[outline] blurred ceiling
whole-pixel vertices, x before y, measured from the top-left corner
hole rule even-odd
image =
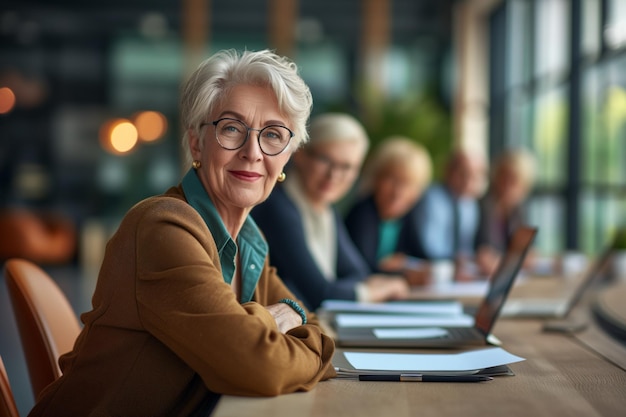
[[[109,101],[110,93],[112,48],[116,47],[121,39],[136,39],[163,45],[179,42],[184,24],[182,1],[156,0],[4,0],[0,12],[0,77],[4,78],[6,71],[18,70],[31,84],[39,78],[45,79],[57,102],[98,103]],[[430,54],[434,62],[438,62],[450,48],[451,34],[452,6],[455,0],[390,0],[392,41],[396,45],[414,45]],[[353,55],[358,48],[361,34],[362,0],[300,0],[296,39],[297,45],[331,42]],[[268,45],[268,1],[252,0],[211,0],[210,5],[210,38],[213,43],[230,45]]]
[[[181,35],[184,31],[183,1],[163,0],[3,0],[0,9],[0,83],[19,90],[17,105],[9,117],[0,117],[0,202],[19,200],[20,189],[15,187],[15,180],[25,164],[36,164],[44,177],[54,176],[54,182],[39,200],[74,201],[80,212],[96,211],[85,206],[84,195],[99,195],[97,175],[117,175],[117,183],[146,193],[163,185],[136,184],[128,178],[147,181],[159,175],[146,175],[152,162],[157,172],[163,174],[164,158],[176,159],[178,138],[153,146],[145,146],[131,158],[113,162],[127,168],[98,170],[103,159],[97,141],[99,124],[109,115],[128,117],[132,111],[148,107],[164,112],[175,126],[178,80],[179,53]],[[441,77],[441,63],[451,48],[452,7],[455,0],[389,0],[391,5],[391,42],[406,49],[424,51],[432,72]],[[362,31],[362,0],[298,0],[299,14],[296,29],[296,48],[323,46],[332,43],[336,50],[346,54],[346,64],[353,75]],[[268,46],[268,0],[211,0],[209,18],[211,43],[219,47]],[[117,202],[109,197],[100,201],[94,197],[90,199],[100,212]],[[129,167],[137,170],[132,176]],[[169,135],[177,135],[174,128]]]
[[[52,0],[4,0],[0,13],[0,43],[5,46],[51,45],[69,42],[73,43],[98,42],[126,33],[135,33],[148,30],[180,33],[182,18],[182,2],[167,0]],[[420,37],[428,37],[448,42],[450,35],[452,0],[390,0],[392,5],[392,34],[394,42],[407,42]],[[325,37],[337,41],[355,41],[360,32],[360,19],[361,1],[357,0],[300,0],[300,21],[316,25]],[[256,0],[212,0],[211,5],[211,23],[213,33],[240,33],[265,37],[268,2]]]

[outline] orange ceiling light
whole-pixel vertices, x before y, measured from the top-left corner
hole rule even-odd
[[[0,90],[0,114],[6,114],[13,110],[14,106],[15,108],[16,98],[14,92],[10,88],[6,87],[2,87]]]
[[[126,119],[115,119],[106,122],[101,128],[100,133],[100,142],[104,149],[109,152],[115,154],[125,154],[134,149],[138,141],[138,134],[137,129],[133,123]]]
[[[158,140],[164,135],[167,130],[167,119],[162,113],[155,111],[143,111],[136,114],[133,118],[134,124],[137,130],[139,139],[145,142],[150,142]]]

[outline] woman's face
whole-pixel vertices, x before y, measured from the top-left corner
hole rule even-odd
[[[502,204],[508,208],[516,207],[523,203],[529,192],[529,188],[519,173],[513,168],[509,166],[502,166],[497,172],[493,181],[493,188],[496,195]]]
[[[254,129],[260,129],[269,125],[280,125],[293,129],[287,117],[280,112],[275,95],[270,88],[250,85],[240,85],[233,88],[213,113],[206,116],[208,124],[200,132],[202,136],[191,135],[190,147],[193,159],[201,161],[202,165],[197,171],[200,179],[220,214],[240,214],[239,210],[248,211],[268,197],[291,154],[292,144],[280,154],[273,156],[266,155],[260,150],[257,131],[250,131],[248,139],[241,148],[234,150],[223,149],[216,139],[215,127],[211,122],[225,117],[237,119]],[[200,146],[201,140],[204,146]]]
[[[294,157],[294,162],[305,192],[309,200],[314,206],[321,207],[327,206],[337,202],[349,191],[356,179],[364,158],[364,148],[362,144],[356,141],[336,142],[329,141],[320,143],[301,150]]]
[[[457,156],[448,169],[447,178],[447,182],[449,186],[457,196],[473,198],[477,198],[482,194],[484,184],[486,177],[486,168],[483,159],[476,155],[464,155]]]
[[[374,183],[374,199],[380,217],[385,220],[400,218],[406,214],[416,202],[423,190],[423,185],[418,173],[414,170],[401,164],[395,164],[384,169],[380,174]]]

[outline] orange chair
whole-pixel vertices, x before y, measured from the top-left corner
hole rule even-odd
[[[71,220],[60,214],[50,213],[40,213],[25,209],[5,209],[0,211],[0,259],[21,258],[28,259],[41,265],[54,264],[65,264],[71,261],[76,253],[77,243],[77,235],[76,228]]]
[[[58,364],[59,356],[71,350],[81,328],[79,321],[73,309],[64,294],[53,279],[37,265],[24,259],[12,258],[5,263],[5,278],[19,333],[26,360],[33,393],[36,399],[40,391],[62,374]]]
[[[14,397],[8,378],[8,376],[1,357],[0,358],[0,417],[19,417],[18,409],[17,408]]]

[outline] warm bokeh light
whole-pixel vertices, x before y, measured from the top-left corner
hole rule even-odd
[[[5,114],[10,112],[15,106],[16,98],[14,92],[10,88],[6,87],[2,87],[0,90],[0,114]]]
[[[155,111],[143,111],[133,117],[134,123],[137,129],[139,139],[148,142],[154,141],[162,137],[165,133],[167,129],[167,122],[166,118],[162,113]]]
[[[132,150],[138,142],[138,135],[136,127],[127,119],[115,119],[107,122],[103,125],[100,131],[100,142],[106,151],[116,154],[123,154]]]
[[[137,128],[129,121],[121,121],[113,127],[110,138],[112,146],[117,152],[124,153],[129,151],[136,145],[138,138]]]

